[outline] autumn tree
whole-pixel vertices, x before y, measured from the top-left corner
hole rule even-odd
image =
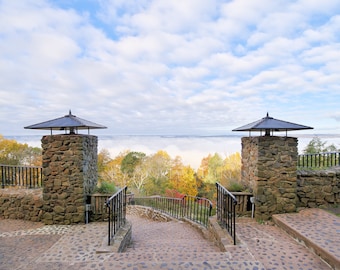
[[[185,166],[182,161],[181,157],[177,156],[173,160],[166,151],[160,150],[156,153],[148,156],[144,153],[127,151],[121,153],[112,160],[109,156],[108,151],[102,150],[98,156],[98,170],[101,178],[122,187],[126,185],[136,194],[149,195],[165,195],[170,193],[179,194],[184,194],[212,199],[216,192],[215,183],[220,182],[225,185],[236,182],[240,179],[241,165],[241,158],[239,153],[236,153],[223,159],[219,154],[209,155],[203,158],[201,164],[196,173],[190,166]]]
[[[207,157],[204,157],[201,161],[200,167],[198,168],[197,173],[197,177],[199,177],[201,179],[206,179],[204,178],[208,175],[209,167],[209,161],[211,157],[210,153]]]
[[[224,159],[218,154],[216,153],[213,155],[209,155],[202,159],[201,164],[197,172],[196,178],[197,177],[196,181],[198,188],[198,196],[207,198],[212,199],[216,192],[215,183],[219,182],[226,187],[235,186],[241,187],[240,181],[241,179],[241,157],[239,153],[232,154]]]
[[[98,179],[98,182],[107,181],[113,180],[112,179],[108,179],[107,174],[108,164],[109,164],[111,160],[109,151],[107,149],[103,149],[98,153],[97,160]]]
[[[145,183],[148,178],[148,172],[146,169],[145,164],[146,154],[141,152],[129,152],[123,159],[121,163],[121,169],[122,173],[126,174],[130,178],[131,184],[137,191],[139,193],[143,192]]]
[[[41,148],[35,147],[31,147],[26,144],[21,144],[14,140],[6,139],[0,134],[0,164],[11,165],[37,166],[41,166],[41,161],[42,157],[41,156],[42,151]]]
[[[177,156],[176,156],[174,160],[172,162],[169,178],[169,187],[170,189],[179,190],[181,180],[183,165],[181,157]]]
[[[178,191],[181,193],[193,196],[196,196],[198,193],[196,179],[194,170],[189,166],[185,166],[182,168],[181,175],[181,179],[180,184],[178,187]]]
[[[171,165],[171,159],[167,152],[160,149],[158,152],[146,158],[144,162],[144,166],[148,173],[148,179],[145,184],[145,191],[150,195],[156,194],[163,195],[168,187],[169,181],[169,173]]]
[[[189,195],[196,196],[198,192],[197,187],[195,172],[190,166],[184,166],[180,157],[178,155],[173,161],[170,174],[169,185],[170,189],[176,191],[180,193]]]
[[[105,165],[104,170],[102,170],[101,174],[101,178],[108,182],[112,182],[118,187],[130,186],[130,179],[127,173],[124,173],[121,169],[122,160],[123,160],[125,156],[130,152],[128,150],[118,154],[115,158],[109,160]]]
[[[211,156],[208,162],[208,172],[205,178],[205,182],[212,183],[221,182],[222,178],[223,164],[223,160],[221,156],[217,153],[216,153],[212,156]]]
[[[239,152],[238,152],[226,157],[223,162],[222,176],[221,183],[222,185],[227,186],[231,184],[229,183],[236,183],[240,182],[241,178],[241,156]]]

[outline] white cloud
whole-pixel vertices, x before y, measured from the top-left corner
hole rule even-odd
[[[302,111],[303,121],[312,122],[315,109],[332,119],[327,112],[340,110],[331,100],[338,100],[340,93],[338,81],[340,71],[339,36],[339,8],[335,1],[249,1],[244,0],[232,1],[154,1],[148,0],[98,1],[100,9],[85,11],[79,8],[81,1],[69,2],[67,8],[63,8],[58,1],[27,0],[23,1],[5,1],[0,4],[0,118],[7,119],[14,114],[19,118],[8,124],[8,133],[24,132],[22,126],[62,116],[70,109],[77,116],[107,125],[109,133],[215,133],[228,133],[231,129],[264,116],[268,109],[277,113],[284,113],[289,117]],[[324,106],[314,106],[319,102]],[[331,99],[324,93],[330,93]]]

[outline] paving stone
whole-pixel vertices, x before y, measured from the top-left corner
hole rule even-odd
[[[312,250],[327,262],[334,268],[340,269],[340,218],[335,215],[320,209],[304,209],[296,213],[275,215],[273,219],[292,236],[297,239],[304,242],[305,245]]]
[[[147,269],[192,269],[238,269],[242,270],[283,269],[331,269],[322,260],[279,228],[270,224],[260,224],[251,219],[238,219],[237,226],[237,236],[240,241],[237,246],[230,245],[226,248],[226,252],[222,252],[216,245],[204,238],[200,232],[186,223],[180,221],[158,222],[131,215],[127,217],[132,223],[132,242],[125,253],[115,253],[97,254],[96,250],[101,246],[103,240],[107,235],[107,223],[92,223],[85,225],[74,225],[66,226],[62,225],[44,226],[40,224],[9,220],[0,220],[0,270],[38,270],[91,270],[124,269],[132,270]]]

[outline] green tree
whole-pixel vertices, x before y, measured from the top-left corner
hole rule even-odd
[[[141,152],[129,152],[123,159],[121,163],[121,169],[122,173],[127,174],[131,182],[132,188],[135,188],[137,193],[143,193],[144,191],[144,187],[149,175],[147,170],[145,166],[146,154]]]
[[[139,152],[129,152],[124,158],[122,161],[121,165],[121,169],[123,173],[127,173],[130,176],[132,176],[137,166],[141,164],[146,155],[145,153]]]
[[[320,153],[325,152],[335,151],[339,151],[340,149],[338,149],[333,145],[335,144],[327,145],[327,141],[322,141],[319,137],[315,137],[307,144],[308,145],[304,148],[303,153],[308,154]]]
[[[105,181],[114,183],[116,187],[120,187],[129,186],[130,184],[130,178],[129,178],[127,173],[123,173],[121,169],[121,165],[122,161],[124,158],[129,152],[130,151],[125,151],[120,153],[113,159],[109,158],[108,162],[104,162],[103,169],[102,169],[100,174],[100,178],[105,180]]]
[[[145,170],[149,171],[148,172],[148,179],[145,184],[145,190],[148,195],[163,195],[168,187],[169,183],[169,173],[171,165],[171,159],[167,152],[160,149],[158,152],[146,158],[144,164]]]
[[[204,181],[210,183],[212,183],[221,182],[222,178],[223,164],[223,160],[221,156],[217,153],[216,153],[209,159],[208,164],[208,173],[205,178]]]

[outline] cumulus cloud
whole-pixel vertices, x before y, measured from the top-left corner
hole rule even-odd
[[[338,80],[340,71],[339,13],[340,7],[336,0],[314,1],[307,0],[270,2],[261,0],[215,1],[196,0],[182,1],[135,0],[81,1],[24,0],[20,1],[1,1],[0,9],[0,116],[7,129],[2,133],[13,134],[27,132],[22,130],[23,126],[59,117],[67,113],[70,108],[77,116],[97,122],[110,127],[104,132],[123,134],[226,134],[236,127],[264,116],[267,111],[277,118],[312,126],[324,130],[337,119],[340,92]]]

